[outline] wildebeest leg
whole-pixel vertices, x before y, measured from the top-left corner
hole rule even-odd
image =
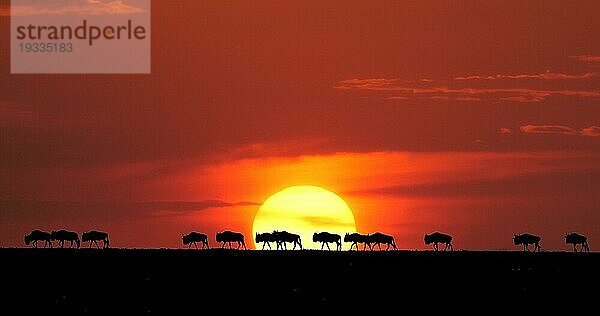
[[[327,245],[328,250],[331,251],[330,247],[328,242],[324,244]]]
[[[197,243],[198,242],[194,241],[194,245],[197,250],[198,250]]]

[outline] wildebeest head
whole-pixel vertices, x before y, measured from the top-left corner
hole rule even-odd
[[[222,242],[222,234],[221,232],[217,232],[216,235],[216,241],[218,242]]]
[[[82,242],[86,242],[90,241],[90,236],[88,235],[91,235],[87,232],[83,232],[82,235],[82,239],[81,237]]]
[[[182,241],[184,245],[186,245],[190,243],[191,241],[190,234],[186,235],[182,235]]]
[[[268,241],[267,238],[266,233],[256,233],[255,238],[256,242],[258,243]]]
[[[313,242],[318,242],[319,234],[315,232],[314,234],[313,232]]]
[[[514,244],[517,245],[518,245],[522,243],[522,236],[520,235],[515,234],[513,238]]]
[[[51,240],[58,240],[58,232],[56,231],[52,231],[51,234]]]
[[[25,235],[24,238],[25,245],[29,245],[31,242],[31,235]]]
[[[424,237],[424,241],[426,245],[430,244],[432,242],[431,239],[431,235],[425,234]]]
[[[346,233],[344,237],[344,242],[349,242],[350,240],[350,234],[348,233]]]

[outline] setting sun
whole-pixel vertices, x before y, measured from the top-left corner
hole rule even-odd
[[[343,233],[356,231],[356,226],[353,213],[344,200],[334,193],[316,186],[293,186],[278,192],[269,197],[262,205],[257,213],[253,223],[253,238],[256,233],[269,232],[276,230],[283,230],[300,235],[305,249],[320,249],[321,245],[312,242],[312,233],[325,231],[338,234],[343,237]],[[255,242],[255,248],[260,249],[259,245]]]

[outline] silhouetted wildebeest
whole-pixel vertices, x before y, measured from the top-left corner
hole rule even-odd
[[[264,233],[256,233],[255,239],[257,243],[263,243],[262,250],[264,250],[266,244],[268,246],[270,250],[272,249],[270,245],[271,242],[277,242],[275,237],[272,233],[266,232]]]
[[[58,243],[61,248],[64,248],[64,244],[66,240],[70,242],[70,244],[69,248],[73,247],[73,242],[75,242],[77,246],[77,248],[80,248],[80,240],[78,234],[75,232],[68,231],[64,230],[61,230],[57,231],[52,231],[51,234],[51,239],[54,240],[58,240]]]
[[[296,246],[299,246],[301,251],[302,249],[301,237],[299,235],[287,232],[288,231],[274,231],[272,234],[274,237],[277,244],[277,249],[278,249],[287,250],[287,243],[293,243],[294,245],[293,249],[291,250],[295,250]]]
[[[393,236],[388,235],[378,232],[375,233],[367,235],[368,244],[373,245],[369,247],[373,250],[376,244],[378,246],[379,250],[381,250],[381,246],[380,246],[382,243],[387,245],[386,249],[384,250],[389,250],[390,246],[397,250]]]
[[[589,246],[587,241],[587,237],[580,235],[576,233],[570,233],[572,234],[567,234],[565,235],[566,243],[569,244],[573,244],[573,248],[574,252],[578,252],[577,251],[576,245],[581,244],[581,252],[589,252]]]
[[[452,251],[453,247],[451,243],[452,239],[452,236],[445,234],[437,232],[435,232],[431,234],[425,234],[424,239],[425,244],[428,245],[433,243],[433,249],[438,252],[438,244],[440,243],[444,243],[445,245],[444,251],[446,251],[449,247]]]
[[[228,231],[224,231],[222,232],[217,232],[216,235],[216,241],[222,243],[222,247],[220,248],[224,248],[226,243],[229,245],[230,249],[232,249],[232,245],[230,244],[235,241],[238,245],[237,249],[239,249],[243,246],[244,249],[247,249],[245,244],[244,235],[240,233],[236,232]]]
[[[208,237],[206,234],[198,233],[194,231],[192,232],[191,232],[187,235],[182,235],[182,241],[184,245],[188,245],[189,249],[193,243],[196,249],[198,249],[197,245],[197,241],[202,243],[202,249],[206,248],[210,249],[208,242]]]
[[[324,246],[326,245],[329,251],[330,250],[329,243],[335,243],[336,245],[336,250],[340,251],[341,249],[341,236],[337,234],[327,233],[329,232],[324,232],[316,233],[316,231],[313,235],[313,242],[321,242],[322,244],[321,250],[323,250]]]
[[[52,247],[52,243],[51,234],[47,232],[44,232],[39,230],[35,230],[30,233],[31,234],[25,235],[24,240],[25,244],[28,245],[31,243],[34,248],[37,248],[37,242],[41,240],[45,242],[44,247],[45,249],[48,245],[51,249]]]
[[[96,245],[98,249],[99,247],[98,241],[102,241],[103,243],[103,248],[108,248],[109,246],[109,238],[108,233],[104,232],[96,231],[92,230],[92,231],[82,233],[82,242],[90,242],[89,246],[90,248],[92,247],[92,243]]]
[[[530,251],[528,247],[529,247],[530,243],[535,245],[534,253],[536,251],[541,251],[541,248],[539,244],[541,237],[533,235],[526,233],[520,235],[516,234],[515,234],[513,238],[515,246],[516,245],[518,245],[522,244],[523,246],[523,251]]]
[[[353,245],[354,247],[355,245],[358,252],[359,248],[358,243],[363,243],[364,245],[363,250],[366,250],[367,246],[372,250],[371,245],[369,242],[369,238],[367,235],[363,235],[358,233],[346,233],[344,238],[344,242],[351,242],[350,250],[352,250]]]

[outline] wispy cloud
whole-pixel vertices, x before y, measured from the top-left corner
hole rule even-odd
[[[600,64],[600,55],[595,55],[586,54],[582,55],[577,55],[569,56],[569,58],[582,62],[584,62],[594,64]]]
[[[587,98],[600,98],[600,91],[584,90],[575,90],[565,89],[559,90],[523,88],[491,88],[469,87],[454,88],[447,85],[443,86],[424,84],[397,79],[385,79],[378,78],[374,79],[353,79],[340,81],[334,88],[342,90],[356,90],[389,92],[395,94],[384,98],[390,100],[404,100],[418,98],[422,99],[443,100],[470,101],[480,101],[484,98],[499,101],[522,102],[541,102],[550,96],[563,96]]]
[[[581,133],[583,136],[594,137],[600,137],[600,126],[593,126],[586,128],[582,129]]]
[[[591,72],[580,74],[573,74],[559,73],[550,71],[546,71],[546,72],[538,74],[509,74],[483,75],[472,75],[455,77],[454,80],[460,81],[471,80],[491,80],[514,79],[529,79],[552,80],[565,80],[582,79],[586,79],[596,77],[600,77],[600,73],[595,72]]]
[[[508,128],[503,127],[498,130],[498,133],[503,134],[512,134],[512,130]]]
[[[506,101],[523,103],[540,102],[544,101],[550,94],[544,93],[525,93],[527,94],[513,96],[505,97],[498,99],[501,101]]]
[[[600,137],[600,127],[596,126],[592,126],[587,128],[584,128],[580,131],[577,130],[569,126],[561,125],[533,125],[529,124],[520,127],[520,131],[527,134],[557,134],[568,135],[581,136],[596,137]]]
[[[552,194],[579,193],[577,194],[595,195],[600,192],[600,170],[597,168],[579,171],[534,173],[505,177],[474,179],[459,179],[448,182],[434,182],[418,184],[396,185],[354,192],[351,194],[362,195],[377,195],[416,198],[474,199],[487,198],[528,197]]]
[[[573,135],[577,135],[578,133],[576,130],[568,126],[560,125],[525,125],[520,127],[520,129],[523,133],[534,134],[556,134]]]
[[[332,217],[327,217],[307,216],[303,216],[302,220],[310,224],[318,226],[348,226],[353,224],[354,223],[348,221],[342,220],[338,218]]]
[[[45,2],[39,2],[34,5],[26,6],[12,6],[10,12],[12,16],[48,15],[108,15],[131,14],[146,12],[145,10],[125,3],[124,1],[119,0],[104,2],[100,0],[70,0],[68,1],[61,1],[60,5],[57,5],[55,1],[51,3]]]

